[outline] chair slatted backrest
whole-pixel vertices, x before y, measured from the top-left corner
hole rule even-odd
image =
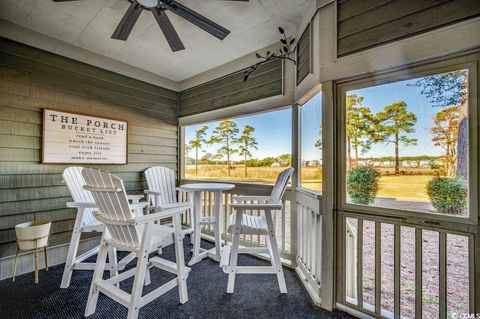
[[[83,188],[85,181],[82,175],[83,167],[69,167],[64,170],[62,176],[63,180],[67,187],[71,196],[72,196],[74,202],[95,203],[94,199],[91,193]],[[90,225],[88,224],[96,223],[96,220],[93,215],[93,208],[85,208],[83,216],[81,226]]]
[[[159,197],[159,203],[155,203],[155,197],[152,197],[153,205],[158,204],[158,205],[175,203],[177,202],[176,187],[176,178],[175,171],[169,168],[160,166],[155,166],[149,168],[144,172],[149,190],[159,192],[162,194]]]
[[[109,173],[89,168],[84,168],[82,174],[86,182],[86,186],[90,191],[98,208],[98,213],[101,217],[114,241],[123,246],[138,248],[140,241],[139,232],[134,225],[113,225],[108,221],[127,221],[132,219],[136,216],[132,211],[129,204],[127,195],[122,180],[116,176]]]
[[[277,203],[281,202],[281,200],[284,194],[289,180],[294,171],[294,169],[293,168],[289,168],[284,170],[277,176],[276,181],[271,193],[269,201],[271,203]]]

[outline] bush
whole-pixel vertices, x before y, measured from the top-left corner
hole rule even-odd
[[[380,172],[374,168],[370,166],[363,166],[354,168],[347,173],[347,191],[351,199],[353,204],[360,204],[367,205],[372,203],[379,189]]]
[[[432,179],[428,182],[426,187],[428,195],[433,206],[438,212],[448,214],[460,214],[466,209],[467,205],[468,186],[466,180],[461,177],[450,178],[437,176]]]

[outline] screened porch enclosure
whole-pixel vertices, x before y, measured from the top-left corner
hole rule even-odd
[[[157,1],[150,9],[148,1],[49,1],[0,1],[0,315],[9,318],[246,318],[480,318],[480,110],[480,2],[472,0],[427,1],[288,0],[270,1]],[[20,238],[18,228],[38,225],[48,224],[48,244],[22,249],[30,239]],[[184,18],[193,11],[202,13],[199,23]],[[95,138],[85,144],[72,142],[94,132]],[[114,30],[120,20],[131,26]],[[96,131],[82,131],[80,121]],[[69,140],[70,148],[61,150],[62,141]]]

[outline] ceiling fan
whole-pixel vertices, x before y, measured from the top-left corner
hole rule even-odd
[[[166,13],[167,10],[176,14],[219,39],[222,40],[230,33],[230,31],[187,7],[173,0],[128,0],[131,4],[112,35],[111,38],[114,39],[126,41],[141,13],[144,10],[150,11],[156,20],[170,47],[173,52],[178,51],[186,49]],[[55,2],[78,1],[76,0],[52,0]],[[250,0],[223,0],[228,1],[248,2]]]

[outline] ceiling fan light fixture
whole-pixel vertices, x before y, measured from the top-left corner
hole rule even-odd
[[[143,7],[150,8],[156,7],[158,4],[158,0],[137,0],[139,4],[143,6]]]

